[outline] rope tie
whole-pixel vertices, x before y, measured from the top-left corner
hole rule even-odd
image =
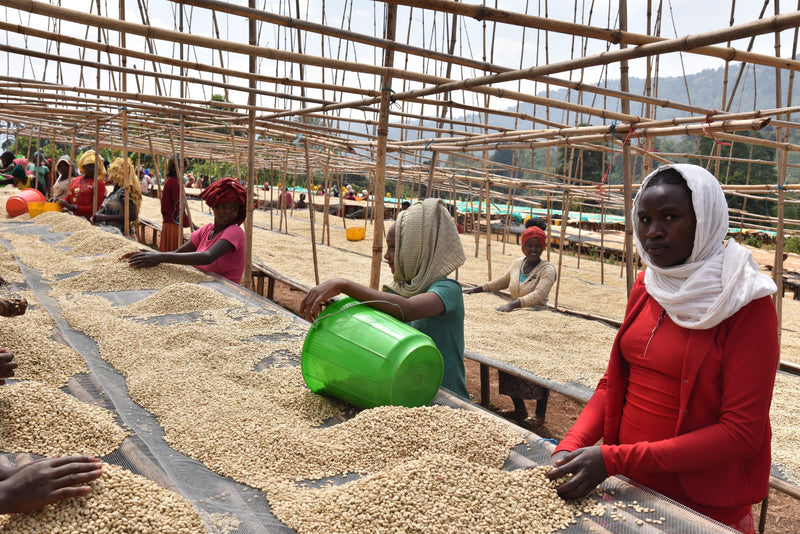
[[[551,443],[555,445],[558,445],[558,441],[552,438],[539,438],[535,440],[535,443],[538,444],[545,442]]]
[[[424,149],[424,151],[428,151],[430,146],[432,142],[432,139],[430,142],[429,140]]]
[[[303,137],[302,133],[298,133],[296,136],[296,137],[292,142],[293,145],[295,145],[299,143],[299,141],[303,139]]]
[[[390,87],[384,86],[381,89],[382,92],[386,91],[390,92],[390,106],[396,104],[397,102],[395,97],[391,95],[395,95],[395,91]],[[399,103],[398,106],[399,108]]]
[[[714,144],[718,144],[722,146],[731,146],[731,143],[717,140],[714,135],[711,129],[711,124],[710,119],[711,115],[706,115],[702,127],[703,134],[709,136],[712,140]],[[714,115],[719,114],[719,110],[713,109]]]

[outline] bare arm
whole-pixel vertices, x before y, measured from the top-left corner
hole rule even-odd
[[[372,307],[390,315],[402,321],[407,322],[422,318],[433,317],[444,312],[446,307],[439,296],[431,292],[424,293],[408,298],[402,296],[373,289],[342,278],[337,278],[323,283],[312,289],[304,299],[301,305],[301,316],[312,321],[320,312],[329,299],[339,294],[345,294],[361,302],[374,301],[367,304]]]
[[[233,244],[224,239],[220,239],[206,251],[196,252],[196,248],[190,240],[186,242],[174,252],[164,253],[152,251],[144,251],[133,254],[128,259],[130,265],[137,268],[144,267],[151,267],[161,263],[169,263],[185,265],[207,265],[212,263],[221,257],[234,249]]]

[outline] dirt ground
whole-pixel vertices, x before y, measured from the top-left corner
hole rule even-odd
[[[797,534],[800,530],[800,501],[780,492],[770,490],[767,509],[767,515],[764,532],[771,534]],[[548,404],[546,419],[543,425],[532,430],[542,437],[559,440],[563,438],[583,408],[579,403],[556,393],[551,393]],[[297,315],[304,293],[291,289],[281,283],[276,283],[274,301]],[[468,390],[474,402],[478,403],[480,398],[480,371],[478,362],[467,360],[465,364],[467,385]],[[513,405],[509,397],[498,394],[497,370],[490,370],[490,385],[491,396],[489,408],[495,411],[502,409],[512,409]],[[761,505],[752,507],[757,527],[758,525]],[[535,410],[535,401],[528,401],[528,411],[532,414]]]

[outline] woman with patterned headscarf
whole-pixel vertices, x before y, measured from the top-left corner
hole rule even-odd
[[[552,459],[557,466],[547,475],[552,478],[574,475],[556,488],[563,498],[576,498],[586,494],[608,476],[622,474],[742,533],[756,534],[751,506],[767,497],[771,467],[769,410],[779,357],[778,322],[771,296],[778,289],[772,279],[760,273],[750,251],[730,239],[725,243],[728,230],[728,205],[718,180],[703,168],[693,164],[664,165],[645,178],[633,204],[634,238],[646,270],[639,275],[629,297],[625,317],[612,346],[607,371],[575,424],[556,448]]]
[[[241,280],[245,264],[245,235],[241,225],[246,218],[247,194],[246,189],[232,178],[224,178],[215,182],[203,191],[200,196],[212,210],[214,214],[214,222],[205,225],[191,234],[190,239],[173,252],[164,253],[145,250],[124,255],[133,267],[150,267],[162,263],[192,265],[206,272],[213,272],[238,284]]]
[[[73,179],[69,187],[66,198],[58,200],[64,210],[85,218],[90,219],[101,206],[106,195],[106,190],[104,180],[105,170],[102,157],[93,150],[88,150],[78,159],[78,165],[81,175]],[[96,202],[93,206],[93,201],[95,189],[95,172],[98,172],[96,185],[97,189]]]
[[[141,207],[142,198],[139,181],[135,175],[134,167],[130,161],[118,158],[108,167],[108,178],[114,189],[108,196],[101,207],[92,219],[94,223],[105,228],[113,229],[124,235],[124,217],[125,203],[128,202],[129,235],[134,237],[135,233],[134,223],[138,218]]]
[[[439,199],[428,199],[400,213],[396,222],[389,229],[386,236],[387,249],[384,256],[394,279],[380,291],[340,278],[325,282],[312,289],[301,304],[301,315],[310,320],[317,316],[326,302],[337,294],[345,294],[406,323],[431,337],[442,355],[444,366],[442,386],[468,400],[463,359],[464,347],[464,308],[461,285],[447,276],[466,261],[456,227],[443,201]]]

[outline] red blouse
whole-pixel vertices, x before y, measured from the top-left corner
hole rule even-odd
[[[644,351],[623,355],[626,348],[642,345],[642,333],[652,332],[655,318],[652,313],[660,308],[646,291],[641,273],[630,295],[625,318],[613,345],[608,368],[584,410],[556,451],[571,451],[596,444],[602,437],[601,451],[608,475],[622,474],[652,487],[688,506],[723,523],[732,524],[748,513],[751,504],[761,501],[767,494],[771,463],[769,411],[779,356],[779,349],[776,312],[770,296],[754,300],[717,326],[704,330],[672,329],[666,319],[653,336],[646,359],[656,358],[659,350],[679,358],[678,401],[674,429],[661,439],[652,434],[653,441],[639,441],[640,436],[668,430],[655,421],[637,421],[638,427],[632,424],[631,417],[641,418],[645,410],[656,409],[653,402],[640,400],[646,386],[657,381],[651,376],[641,378],[652,371],[633,359],[644,357]],[[669,385],[673,380],[675,362],[666,362],[662,382]],[[667,400],[671,394],[668,390],[656,402]],[[669,412],[675,408],[666,406],[657,408]]]
[[[102,179],[98,179],[97,200],[93,211],[92,206],[94,179],[83,176],[77,176],[71,183],[66,197],[66,201],[77,206],[73,214],[89,219],[101,206],[106,195],[105,183]]]

